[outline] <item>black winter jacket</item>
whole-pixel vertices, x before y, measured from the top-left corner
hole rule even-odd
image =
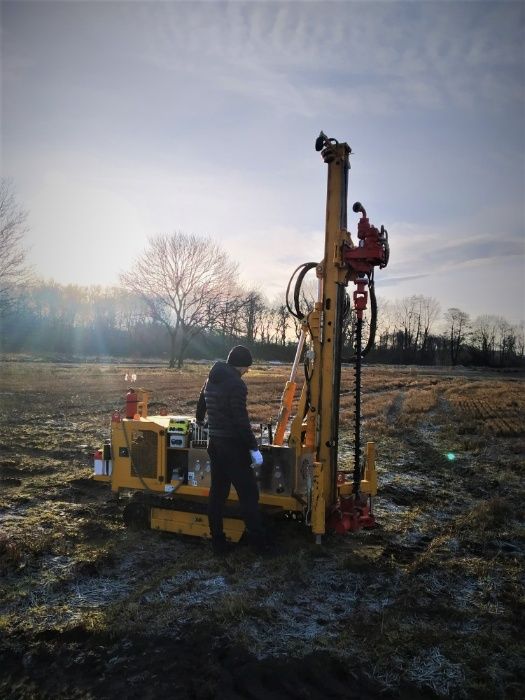
[[[251,450],[259,449],[251,427],[246,405],[247,387],[236,369],[225,362],[216,362],[210,371],[208,379],[202,388],[197,405],[196,418],[198,422],[202,422],[207,412],[209,433],[210,437],[223,438],[235,438]]]

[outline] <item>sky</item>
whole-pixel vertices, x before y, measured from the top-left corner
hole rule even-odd
[[[12,180],[19,202],[29,213],[29,259],[39,276],[65,284],[117,286],[120,273],[129,270],[151,236],[178,231],[211,237],[239,266],[241,279],[248,288],[260,290],[271,301],[282,295],[292,271],[301,263],[323,258],[326,193],[326,168],[313,145],[320,130],[352,147],[348,203],[362,201],[373,224],[384,224],[389,232],[391,252],[389,267],[376,273],[377,296],[391,301],[415,294],[436,298],[444,310],[455,306],[471,315],[498,314],[517,324],[525,315],[525,2],[400,2],[167,2],[23,1],[1,3],[1,172]],[[351,213],[347,227],[355,234],[358,216]]]

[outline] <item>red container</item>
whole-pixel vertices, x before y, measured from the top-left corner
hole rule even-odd
[[[137,412],[138,400],[138,395],[134,390],[130,388],[126,395],[126,419],[132,419]]]

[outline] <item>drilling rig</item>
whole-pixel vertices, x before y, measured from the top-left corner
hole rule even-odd
[[[260,439],[263,464],[255,468],[262,508],[305,523],[319,544],[326,531],[342,533],[375,526],[371,499],[378,493],[374,443],[363,444],[361,429],[361,373],[363,357],[373,346],[377,314],[374,280],[375,268],[385,268],[389,259],[388,233],[382,225],[380,230],[370,223],[365,208],[357,201],[351,209],[360,216],[357,226],[357,240],[353,241],[347,227],[347,202],[351,147],[321,132],[314,145],[327,167],[327,187],[324,256],[321,262],[305,262],[294,271],[287,288],[287,309],[299,321],[301,330],[290,377],[285,386],[276,423],[261,431]],[[95,479],[110,482],[112,490],[118,494],[131,491],[135,494],[124,510],[125,522],[138,522],[155,529],[202,537],[210,537],[206,508],[211,478],[206,428],[197,424],[192,416],[148,415],[148,394],[128,391],[125,418],[120,410],[113,413],[111,424],[111,441],[94,455]],[[341,366],[346,361],[354,366],[354,464],[350,471],[338,466],[339,421]],[[237,506],[237,496],[233,487],[228,498],[224,528],[226,536],[233,541],[239,541],[245,527]],[[317,276],[317,299],[311,309],[303,310],[300,305],[301,287],[307,273],[312,270]],[[350,322],[353,334],[353,354],[343,359],[343,330]],[[363,346],[364,315],[370,300],[370,315],[367,343]],[[295,396],[299,387],[298,368],[302,362],[305,376],[296,402]],[[349,285],[353,285],[351,297],[348,291]]]

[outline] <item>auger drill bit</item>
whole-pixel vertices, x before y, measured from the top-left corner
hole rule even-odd
[[[361,478],[361,386],[362,340],[362,333],[363,319],[358,317],[356,321],[355,340],[355,364],[354,368],[355,374],[355,424],[354,447],[353,493],[357,496],[359,493]]]

